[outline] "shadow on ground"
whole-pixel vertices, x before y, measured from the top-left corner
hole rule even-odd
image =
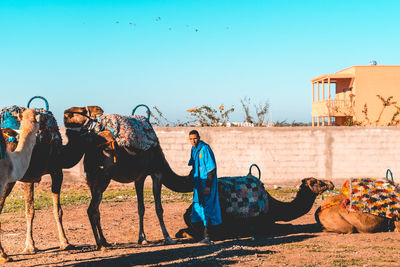
[[[112,266],[152,265],[163,264],[166,266],[189,265],[206,265],[219,266],[237,263],[239,260],[238,256],[260,255],[267,254],[273,254],[277,252],[269,250],[261,250],[257,248],[262,247],[297,242],[299,242],[316,236],[303,233],[299,235],[276,237],[261,237],[254,240],[250,238],[242,239],[226,240],[210,246],[196,246],[190,245],[190,247],[171,248],[165,246],[156,251],[136,253],[129,253],[116,256],[99,256],[88,259],[69,261],[65,261],[52,263],[53,266],[61,265],[66,266]],[[137,244],[130,243],[126,244],[118,244],[111,248],[114,250],[139,247]],[[93,247],[84,246],[81,250],[70,251],[73,254],[78,254],[85,253],[89,251],[93,251]],[[153,246],[160,246],[159,242],[155,242]],[[184,244],[189,243],[187,240],[179,243]],[[38,264],[37,266],[43,266],[47,264]]]

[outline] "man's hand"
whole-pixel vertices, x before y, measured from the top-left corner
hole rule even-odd
[[[204,195],[210,195],[211,191],[210,187],[205,187],[204,191]]]

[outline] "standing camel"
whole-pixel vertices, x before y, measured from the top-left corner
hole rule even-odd
[[[2,153],[3,157],[0,157],[0,194],[3,194],[5,188],[7,183],[16,181],[22,178],[29,165],[36,140],[36,134],[39,129],[39,119],[33,109],[28,109],[22,113],[20,140],[14,152],[8,151],[2,133],[0,133],[0,150]],[[6,254],[3,249],[0,241],[0,262],[6,262],[11,259]]]
[[[60,203],[60,194],[63,178],[62,168],[70,168],[76,165],[81,159],[84,153],[83,142],[80,135],[79,129],[69,129],[65,132],[68,138],[68,143],[62,146],[61,142],[37,142],[33,150],[32,157],[28,169],[20,181],[24,183],[25,207],[26,221],[27,227],[24,253],[33,253],[37,251],[33,238],[33,234],[34,204],[34,182],[40,182],[42,176],[46,174],[50,174],[52,181],[51,187],[53,202],[53,212],[57,227],[60,244],[60,249],[64,250],[74,248],[67,240],[62,223],[62,217],[63,213]],[[3,209],[5,200],[12,190],[15,184],[15,181],[7,184],[0,200],[0,213]],[[45,120],[52,119],[55,124],[55,118],[47,116],[41,116],[40,131],[45,130],[46,125]],[[2,129],[4,136],[15,137],[10,140],[15,140],[17,133],[10,129]],[[6,140],[8,149],[12,152],[18,142],[13,142]]]
[[[140,225],[138,243],[142,244],[147,242],[143,226],[143,220],[145,209],[143,195],[143,190],[145,178],[150,175],[153,181],[153,194],[155,201],[155,208],[159,222],[166,244],[171,244],[176,243],[170,237],[166,229],[163,219],[163,210],[161,202],[161,190],[162,184],[179,192],[187,192],[192,190],[193,186],[193,182],[191,176],[180,176],[174,173],[167,162],[160,145],[153,146],[146,150],[131,150],[127,148],[118,146],[115,141],[113,135],[108,131],[104,131],[98,134],[89,131],[92,124],[96,122],[87,114],[87,107],[73,107],[64,111],[64,123],[67,128],[87,128],[87,136],[81,136],[88,142],[85,146],[85,152],[84,165],[87,183],[90,188],[92,197],[87,211],[95,239],[98,250],[109,246],[102,232],[100,221],[100,217],[99,206],[101,202],[103,193],[109,184],[111,179],[121,183],[127,183],[134,182],[138,201],[139,225]]]

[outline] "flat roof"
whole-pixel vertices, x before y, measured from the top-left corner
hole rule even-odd
[[[332,82],[336,81],[334,80],[343,79],[350,79],[354,78],[354,75],[348,74],[338,74],[334,73],[336,74],[324,74],[311,79],[310,81],[313,82],[321,81],[323,80],[327,80],[329,77]]]
[[[315,82],[325,80],[329,78],[334,82],[335,80],[340,79],[349,79],[354,78],[354,75],[348,73],[344,74],[342,72],[350,69],[361,68],[382,68],[380,67],[389,68],[400,68],[400,65],[356,65],[340,70],[337,72],[333,74],[325,74],[315,77],[310,80],[311,82]]]

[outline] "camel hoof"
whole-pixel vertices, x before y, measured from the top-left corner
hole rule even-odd
[[[25,248],[22,253],[25,254],[34,254],[39,250],[35,247],[25,247]]]
[[[166,245],[170,245],[177,244],[177,242],[173,240],[169,237],[167,239],[166,237],[164,244]]]
[[[187,232],[183,232],[182,236],[183,238],[194,239],[193,236],[192,236],[188,233]]]
[[[11,259],[13,258],[11,258],[4,254],[5,255],[1,255],[0,258],[0,263],[5,263],[14,261]]]
[[[65,244],[65,245],[60,246],[60,250],[65,250],[63,251],[68,250],[72,250],[76,248],[74,245],[69,244]]]
[[[151,243],[147,240],[145,239],[141,239],[143,240],[139,240],[138,243],[138,244],[143,245],[147,245]]]
[[[103,251],[108,251],[109,249],[109,247],[102,246],[101,248],[100,246],[100,250]]]
[[[105,251],[109,249],[108,248],[112,247],[112,245],[106,242],[102,243],[101,245],[97,245],[97,250]]]

